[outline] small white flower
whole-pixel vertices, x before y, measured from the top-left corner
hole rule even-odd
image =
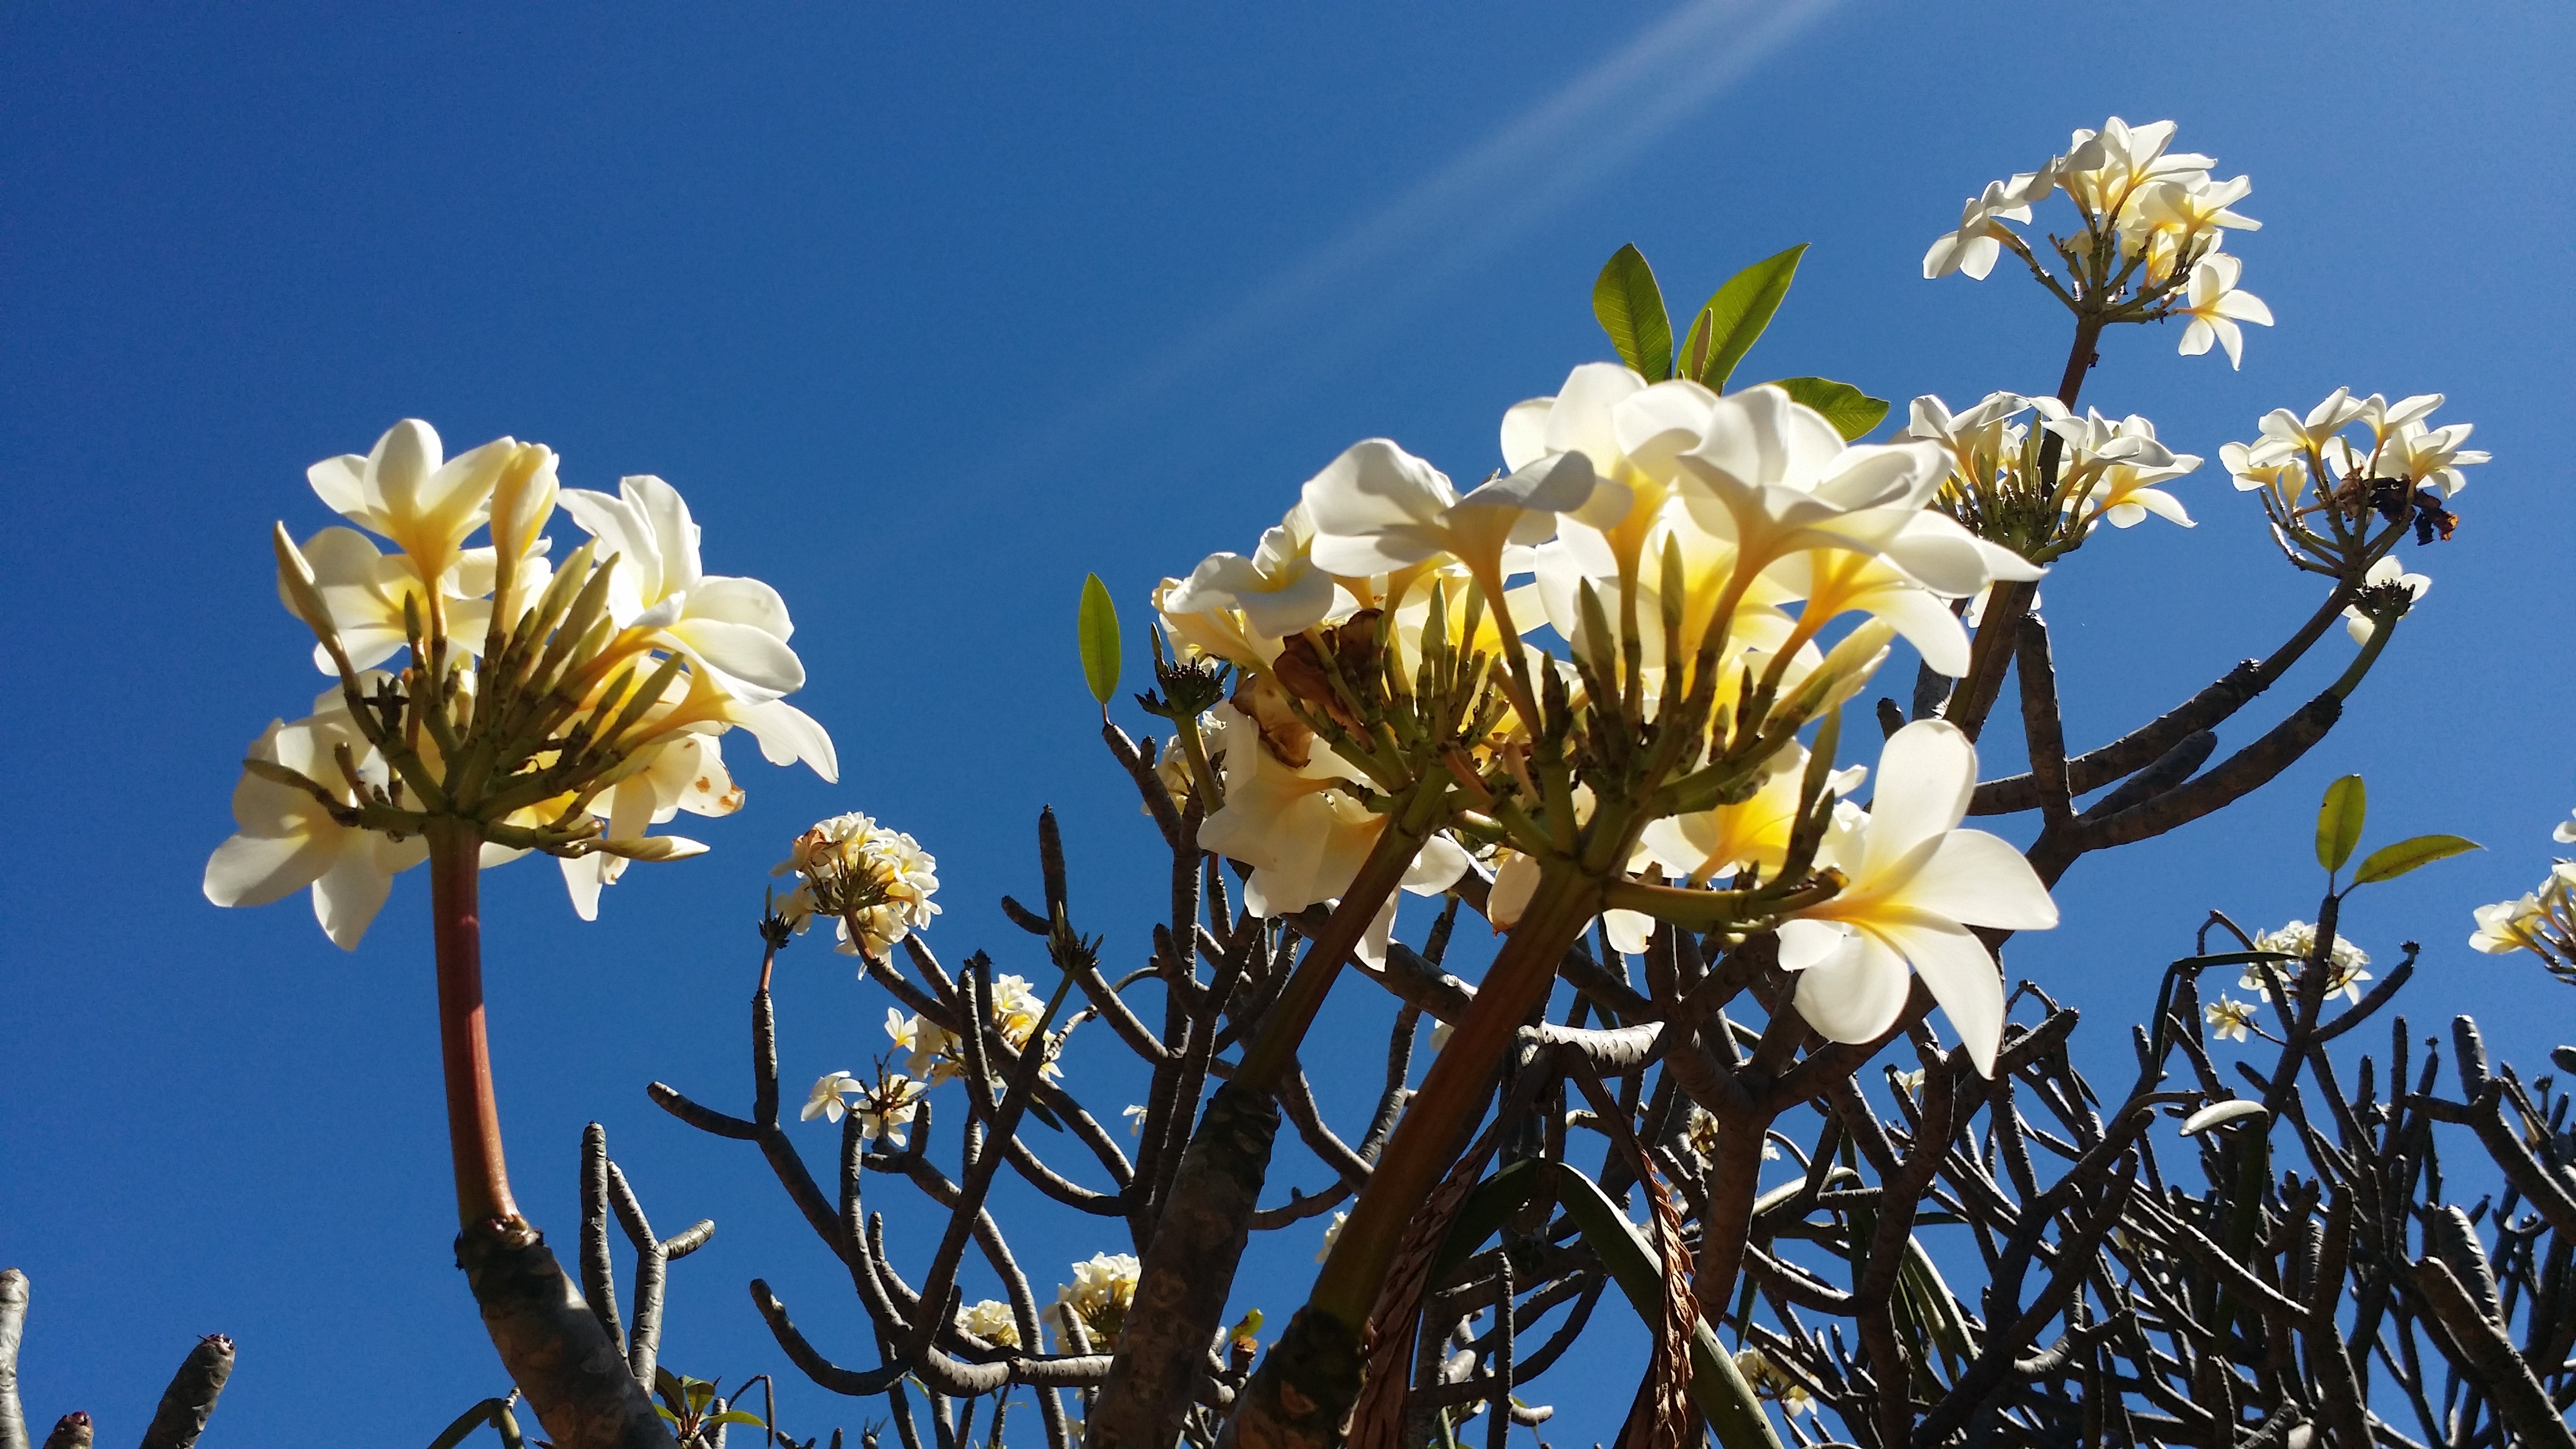
[[[2256,1004],[2223,996],[2204,1007],[2204,1015],[2211,1033],[2221,1040],[2246,1041],[2255,1020]]]
[[[834,1071],[817,1079],[800,1114],[800,1120],[810,1120],[820,1115],[837,1124],[849,1108],[843,1096],[861,1091],[861,1084],[847,1071]]]
[[[959,1330],[999,1346],[1015,1348],[1022,1346],[1016,1318],[1009,1304],[996,1300],[984,1300],[964,1308],[956,1316],[955,1325]]]
[[[1148,1113],[1148,1108],[1141,1104],[1132,1104],[1123,1109],[1122,1115],[1127,1119],[1131,1135],[1140,1135]]]
[[[1331,1222],[1324,1231],[1320,1245],[1314,1259],[1319,1265],[1326,1261],[1335,1245],[1348,1217],[1347,1211],[1335,1211]]]
[[[2365,576],[2365,587],[2403,586],[2412,598],[2419,600],[2429,590],[2432,581],[2425,575],[2404,572],[2395,557],[2386,557],[2373,564]],[[2342,610],[2348,634],[2358,643],[2367,643],[2375,632],[2376,626],[2357,604]]]

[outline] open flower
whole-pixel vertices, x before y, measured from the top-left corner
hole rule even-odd
[[[1245,906],[1265,919],[1338,898],[1350,885],[1387,824],[1387,816],[1371,811],[1353,791],[1358,776],[1319,740],[1309,741],[1309,756],[1302,766],[1285,762],[1251,718],[1229,703],[1216,707],[1217,729],[1208,747],[1224,756],[1225,804],[1199,825],[1199,845],[1252,868],[1245,885]],[[1402,885],[1415,894],[1436,895],[1453,885],[1469,864],[1466,853],[1444,835],[1426,841]],[[1358,951],[1364,960],[1382,960],[1395,902],[1393,896]]]
[[[703,817],[723,817],[741,808],[745,794],[733,781],[722,760],[719,739],[712,735],[681,735],[653,747],[649,763],[592,801],[588,811],[605,822],[605,839],[615,841],[643,840],[649,825],[667,822],[683,811]],[[575,912],[583,921],[596,920],[600,889],[618,881],[629,861],[619,856],[603,851],[559,860]],[[664,836],[664,851],[704,849],[680,838]]]
[[[838,951],[881,958],[911,931],[925,928],[942,909],[930,899],[938,887],[935,859],[908,834],[879,827],[870,817],[854,812],[821,821],[795,840],[789,858],[773,868],[772,875],[799,874],[802,882],[779,907],[779,913],[801,934],[818,914],[837,921]]]
[[[1383,438],[1356,443],[1304,486],[1301,502],[1315,525],[1314,558],[1337,574],[1363,576],[1390,573],[1445,555],[1456,558],[1493,592],[1498,592],[1507,550],[1543,543],[1556,532],[1558,514],[1573,514],[1597,526],[1625,515],[1629,501],[1626,489],[1601,481],[1583,452],[1553,453],[1460,496],[1440,471]]]
[[[787,642],[794,629],[784,602],[775,589],[756,579],[705,575],[700,563],[700,531],[678,491],[659,477],[643,475],[621,479],[619,495],[562,489],[557,502],[578,525],[598,538],[600,550],[620,560],[607,597],[610,617],[620,628],[646,631],[655,643],[678,650],[735,697],[749,703],[769,702],[803,687],[804,667]]]
[[[1924,278],[1933,280],[1957,271],[1979,281],[1987,278],[2001,253],[1999,220],[2027,222],[2032,218],[2028,201],[2017,198],[2005,181],[1993,181],[1978,196],[1965,202],[1958,228],[1936,239],[1925,255],[1922,266]]]
[[[398,839],[344,820],[312,793],[254,770],[244,771],[231,802],[238,832],[219,846],[207,863],[202,886],[206,899],[219,906],[266,905],[309,885],[316,917],[330,939],[344,950],[354,950],[389,894],[392,876],[426,860],[425,842],[417,835]],[[362,782],[377,789],[389,783],[386,766],[345,715],[325,713],[291,723],[276,720],[250,746],[249,759],[293,770],[316,782],[341,782],[335,751],[349,750]],[[354,791],[341,783],[332,793],[344,813],[361,803]],[[325,696],[324,704],[337,704],[336,695]]]
[[[522,445],[504,436],[448,461],[436,430],[419,419],[403,419],[382,435],[367,456],[343,455],[314,464],[307,471],[308,482],[323,502],[356,524],[394,542],[409,558],[418,578],[440,581],[458,560],[464,540],[486,521],[488,505],[504,469],[520,455]]]
[[[1854,829],[1829,834],[1821,859],[1845,874],[1844,889],[1780,927],[1780,962],[1799,974],[1795,1004],[1811,1025],[1834,1041],[1871,1042],[1892,1027],[1908,997],[1908,963],[1944,1008],[1980,1070],[1991,1073],[2006,1006],[2001,978],[1990,952],[1969,926],[2038,930],[2055,926],[2059,912],[2021,853],[1993,834],[1959,827],[1975,783],[1975,749],[1963,733],[1945,721],[1925,720],[1906,725],[1889,738],[1880,759],[1871,811]]]
[[[2223,1041],[2246,1041],[2253,1028],[2257,1010],[2256,1004],[2223,996],[2204,1007],[2204,1017],[2211,1034]]]
[[[2364,589],[2404,589],[2410,601],[2421,599],[2431,586],[2430,576],[2405,572],[2394,556],[2381,558],[2365,574]],[[2357,602],[2342,611],[2348,633],[2356,643],[2367,643],[2375,633],[2377,625]]]
[[[1124,1324],[1142,1271],[1138,1258],[1125,1254],[1097,1254],[1092,1259],[1071,1265],[1076,1281],[1059,1287],[1059,1303],[1081,1319],[1096,1348],[1105,1350],[1113,1346]]]
[[[1010,1305],[997,1300],[984,1300],[960,1309],[955,1319],[956,1329],[998,1346],[1016,1348],[1022,1345],[1016,1317]]]
[[[1331,575],[1314,564],[1311,554],[1315,531],[1306,505],[1301,501],[1275,526],[1264,533],[1253,557],[1221,552],[1209,556],[1165,594],[1160,605],[1169,614],[1190,615],[1228,609],[1239,610],[1254,630],[1273,639],[1297,633],[1324,620],[1335,605],[1336,589]]]
[[[2178,348],[2181,355],[2194,356],[2208,352],[2214,343],[2223,348],[2233,367],[2241,369],[2242,323],[2270,326],[2275,322],[2266,304],[2252,294],[2236,290],[2242,262],[2231,254],[2211,253],[2193,267],[2184,304],[2175,310],[2189,319]]]

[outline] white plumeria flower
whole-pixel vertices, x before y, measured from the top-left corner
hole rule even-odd
[[[839,1122],[849,1108],[845,1097],[863,1090],[862,1085],[848,1071],[833,1071],[817,1079],[809,1093],[809,1099],[800,1113],[800,1120],[810,1120],[821,1115],[834,1124]]]
[[[1264,533],[1252,558],[1221,552],[1209,556],[1166,594],[1160,606],[1172,614],[1197,614],[1226,609],[1239,610],[1252,628],[1272,640],[1294,634],[1323,621],[1334,609],[1337,590],[1331,574],[1314,564],[1311,554],[1316,529],[1302,500],[1275,526]]]
[[[1141,1104],[1132,1104],[1123,1109],[1122,1115],[1127,1119],[1131,1136],[1140,1136],[1149,1109]]]
[[[1945,1010],[1981,1072],[1991,1073],[2004,1019],[2005,993],[1993,957],[1969,926],[2043,930],[2058,924],[2058,909],[2022,855],[1998,836],[1960,827],[1976,778],[1975,748],[1961,731],[1942,720],[1909,723],[1889,738],[1881,756],[1871,811],[1854,829],[1829,833],[1823,862],[1843,871],[1848,884],[1836,895],[1780,927],[1780,962],[1799,974],[1795,1004],[1810,1024],[1833,1041],[1872,1042],[1894,1025],[1908,995],[1909,962]]]
[[[1572,514],[1596,526],[1617,521],[1628,510],[1628,490],[1599,480],[1587,456],[1579,451],[1553,454],[1460,496],[1437,468],[1382,438],[1357,443],[1302,487],[1302,504],[1315,524],[1314,558],[1337,574],[1357,577],[1389,573],[1445,555],[1458,559],[1491,588],[1498,587],[1507,550],[1533,546],[1555,535],[1559,514]]]
[[[1060,1285],[1058,1302],[1077,1314],[1095,1339],[1095,1346],[1105,1350],[1123,1322],[1142,1272],[1138,1258],[1127,1254],[1096,1254],[1092,1259],[1071,1265],[1076,1280],[1070,1285]]]
[[[999,1346],[1017,1348],[1021,1343],[1016,1316],[1009,1304],[995,1300],[984,1300],[961,1309],[954,1322],[959,1330]]]
[[[1919,1095],[1926,1079],[1926,1072],[1920,1068],[1912,1070],[1896,1070],[1891,1073],[1895,1086],[1911,1097]]]
[[[772,875],[799,874],[806,879],[778,907],[779,913],[800,934],[810,926],[817,909],[814,886],[818,878],[833,884],[868,879],[885,894],[884,902],[835,917],[837,951],[881,959],[911,931],[925,929],[943,909],[931,899],[938,887],[935,860],[910,834],[883,828],[863,813],[849,812],[817,823],[793,842],[790,857],[773,868]],[[851,933],[854,916],[861,934],[855,941]]]
[[[756,579],[705,575],[699,557],[700,531],[678,491],[659,477],[640,475],[621,479],[618,496],[582,490],[561,490],[557,501],[579,526],[599,539],[600,552],[620,559],[607,596],[609,615],[620,628],[645,629],[715,679],[727,693],[751,705],[773,701],[802,687],[806,672],[787,641],[794,631],[785,603],[774,588]]]
[[[1646,826],[1639,842],[1663,868],[1695,885],[1751,867],[1760,868],[1766,878],[1774,877],[1785,862],[1798,817],[1807,751],[1793,743],[1772,761],[1772,769],[1752,795],[1741,802],[1721,804],[1704,811],[1660,819]],[[1827,791],[1839,797],[1855,792],[1867,776],[1867,766],[1852,766],[1829,777]]]
[[[416,836],[397,841],[376,831],[342,824],[309,792],[245,770],[233,794],[232,809],[239,831],[216,849],[206,867],[201,889],[211,903],[225,907],[265,905],[309,885],[316,918],[335,945],[353,952],[389,894],[392,876],[426,860],[426,842]],[[345,714],[325,713],[294,722],[274,721],[250,747],[250,757],[284,766],[331,787],[343,805],[356,806],[356,796],[344,783],[334,758],[337,748],[349,749],[362,779],[373,787],[389,783],[387,767]]]
[[[2467,482],[2458,469],[2491,461],[2488,452],[2462,447],[2473,431],[2473,424],[2451,424],[2435,430],[2414,417],[2392,424],[2381,436],[2374,471],[2380,476],[2407,478],[2420,486],[2438,488],[2445,497],[2457,494]],[[2428,395],[2435,406],[2441,401],[2440,395]]]
[[[683,811],[703,817],[722,817],[741,808],[745,796],[725,768],[717,736],[681,735],[653,747],[650,763],[593,800],[588,812],[605,822],[604,839],[619,841],[644,838],[649,825],[667,822]],[[619,880],[629,862],[613,854],[598,852],[559,861],[572,904],[580,920],[596,920],[600,889]],[[683,837],[663,837],[675,855],[703,853],[704,846]]]
[[[2320,458],[2327,443],[2367,412],[2367,401],[2351,398],[2349,388],[2339,388],[2301,418],[2287,409],[2276,409],[2261,420],[2262,437],[2276,442],[2280,450]]]
[[[2184,304],[2175,311],[2190,318],[2177,348],[2182,356],[2206,354],[2214,342],[2224,350],[2232,366],[2241,370],[2242,324],[2275,325],[2269,307],[2252,294],[2236,290],[2242,263],[2236,256],[2212,252],[2194,266]]]
[[[443,458],[441,438],[427,422],[406,418],[384,433],[367,456],[344,455],[313,464],[307,479],[323,502],[356,524],[394,542],[413,562],[421,579],[440,580],[457,561],[465,538],[486,521],[490,499],[503,471],[519,454],[521,445],[506,436],[449,460]]]
[[[2552,840],[2562,843],[2576,843],[2576,816],[2572,816],[2570,820],[2558,824],[2553,831]]]
[[[2523,949],[2537,949],[2543,938],[2542,933],[2549,921],[2547,911],[2536,893],[2527,893],[2517,899],[2475,908],[2473,915],[2477,928],[2468,940],[2472,948],[2486,954],[2504,954]]]
[[[2048,429],[2067,445],[2060,478],[2070,497],[2069,507],[2084,515],[2087,530],[2104,520],[2121,529],[2133,526],[2151,513],[2185,527],[2195,526],[2181,503],[2156,485],[2195,472],[2203,460],[2198,455],[2176,454],[2157,439],[2152,421],[2134,414],[2114,422],[2093,409],[2080,419],[2051,397],[2031,400]]]
[[[2254,1025],[2257,1008],[2255,1004],[2223,996],[2216,1001],[2207,1004],[2204,1009],[2205,1021],[2212,1035],[2223,1041],[2246,1041]]]
[[[1922,261],[1924,278],[1935,279],[1959,271],[1976,280],[1985,280],[2001,255],[2000,220],[2031,221],[2029,202],[2017,198],[2005,181],[1990,182],[1980,195],[1965,202],[1958,229],[1935,240]]]
[[[905,1131],[912,1120],[926,1085],[900,1074],[881,1073],[879,1084],[872,1088],[860,1087],[849,1109],[860,1119],[862,1140],[882,1139],[895,1148],[905,1146]]]
[[[1358,775],[1317,739],[1304,767],[1290,766],[1265,744],[1254,721],[1227,702],[1216,707],[1217,728],[1208,748],[1224,755],[1225,804],[1200,824],[1198,845],[1251,867],[1244,895],[1245,908],[1266,919],[1339,897],[1351,884],[1388,821],[1335,782],[1355,782]],[[1466,852],[1442,834],[1425,843],[1402,882],[1414,894],[1437,895],[1456,882],[1470,864]],[[1356,951],[1365,962],[1382,963],[1397,899],[1392,895]]]
[[[2364,587],[2403,586],[2412,599],[2419,600],[2428,592],[2432,582],[2426,575],[2405,572],[2395,557],[2383,557],[2365,573]],[[2376,625],[2356,604],[2342,611],[2348,634],[2357,643],[2367,643],[2376,632]]]
[[[1321,1264],[1326,1261],[1335,1245],[1348,1217],[1347,1211],[1336,1211],[1322,1236],[1321,1243],[1314,1257],[1316,1263]]]
[[[2087,214],[2104,218],[2121,211],[2142,187],[2160,180],[2206,172],[2215,160],[2200,154],[2167,152],[2177,123],[2167,120],[2133,127],[2113,115],[2100,131],[2075,130],[2058,182]]]

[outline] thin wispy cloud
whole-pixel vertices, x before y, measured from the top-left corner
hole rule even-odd
[[[1833,8],[1838,0],[1690,0],[1369,216],[1365,216],[1229,309],[1198,325],[1139,367],[1110,381],[1081,408],[1073,431],[1086,431],[1188,379],[1205,375],[1226,358],[1258,349],[1267,384],[1324,369],[1479,261],[1615,178],[1648,147],[1703,110]],[[1366,308],[1328,305],[1346,293],[1365,289]]]

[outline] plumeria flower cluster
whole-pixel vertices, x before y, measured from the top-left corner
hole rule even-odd
[[[926,928],[942,909],[931,899],[937,890],[936,861],[911,835],[879,826],[868,815],[852,812],[819,822],[794,840],[789,857],[773,868],[773,876],[796,875],[798,883],[776,910],[801,935],[818,915],[836,921],[839,952],[881,960],[912,931]]]
[[[2363,949],[2338,932],[2330,952],[2330,972],[2326,992],[2327,996],[2341,995],[2354,1004],[2360,1000],[2362,984],[2374,978],[2366,968],[2371,958]],[[2302,963],[2317,955],[2317,933],[2314,924],[2293,919],[2275,930],[2255,934],[2255,950],[2280,953]],[[2267,1001],[2270,997],[2269,981],[2262,966],[2247,966],[2240,979],[2240,987]],[[2275,962],[2271,969],[2286,979],[2295,970]]]
[[[680,859],[705,847],[648,829],[683,812],[719,817],[743,803],[720,751],[720,737],[740,726],[775,764],[805,763],[830,780],[838,769],[829,735],[784,699],[805,683],[785,602],[767,583],[703,571],[699,529],[678,492],[658,477],[626,477],[615,495],[560,488],[552,450],[504,437],[449,459],[428,423],[400,421],[366,454],[327,458],[307,471],[315,495],[348,521],[297,541],[280,523],[272,539],[282,600],[316,635],[315,663],[339,681],[304,719],[275,722],[253,742],[232,806],[239,830],[209,859],[203,891],[218,906],[266,904],[307,886],[326,934],[353,950],[387,897],[392,876],[426,859],[425,836],[449,826],[481,843],[481,864],[494,866],[535,850],[558,857],[575,910],[586,920],[628,861]],[[559,509],[588,539],[557,565],[546,530]]]
[[[889,1007],[883,1027],[896,1046],[908,1053],[907,1070],[934,1086],[958,1076],[967,1069],[963,1043],[959,1037],[931,1021]],[[1025,978],[1004,973],[993,978],[990,991],[992,1029],[1016,1052],[1028,1050],[1044,1021],[1045,999],[1036,995]],[[1047,1055],[1039,1070],[1044,1080],[1060,1080],[1063,1072],[1057,1059],[1068,1031],[1050,1034],[1042,1045]],[[998,1063],[994,1063],[996,1082],[1002,1078]],[[1131,1112],[1141,1122],[1141,1107]]]
[[[2476,928],[2468,942],[2475,950],[2490,954],[2508,954],[2516,950],[2531,951],[2557,978],[2576,985],[2576,862],[2561,857],[2538,886],[2518,898],[2477,908],[2474,914]],[[2557,825],[2551,838],[2560,843],[2576,843],[2576,817]]]
[[[1140,1260],[1129,1254],[1098,1254],[1086,1261],[1071,1264],[1075,1282],[1059,1286],[1058,1301],[1061,1310],[1078,1318],[1096,1350],[1106,1352],[1114,1346],[1127,1318],[1141,1274]]]
[[[1156,590],[1161,622],[1181,655],[1230,667],[1235,687],[1214,710],[1200,845],[1250,867],[1245,900],[1260,915],[1290,914],[1349,893],[1394,830],[1408,832],[1409,853],[1379,883],[1360,959],[1381,960],[1397,886],[1434,895],[1480,866],[1493,873],[1486,914],[1499,930],[1546,906],[1551,872],[1592,871],[1605,882],[1614,945],[1633,951],[1660,920],[1696,930],[1801,924],[1782,953],[1818,984],[1799,1003],[1827,1035],[1856,1042],[1885,1027],[1920,969],[1982,1061],[1990,1061],[2003,1015],[2000,976],[1969,927],[2045,928],[2057,914],[2021,855],[1993,837],[1959,828],[1976,767],[1965,735],[1927,720],[1891,739],[1869,812],[1841,800],[1868,772],[1837,770],[1821,738],[1814,757],[1798,731],[1833,716],[1904,637],[1935,671],[1964,673],[1970,648],[1954,604],[2041,570],[1933,506],[1954,465],[1937,440],[1854,447],[1825,417],[1770,384],[1729,393],[1608,363],[1577,366],[1557,393],[1513,406],[1500,426],[1500,468],[1463,493],[1433,464],[1382,438],[1357,443],[1314,477],[1250,555],[1218,553]],[[2091,512],[2150,506],[2104,468]]]
[[[845,1071],[830,1072],[817,1080],[799,1117],[802,1121],[821,1116],[837,1124],[846,1113],[856,1113],[864,1140],[883,1139],[895,1148],[905,1145],[905,1133],[928,1084],[899,1073],[889,1072],[880,1064],[875,1082],[863,1082]]]
[[[1009,1348],[1017,1348],[1022,1346],[1016,1317],[1010,1304],[996,1300],[984,1300],[960,1309],[954,1320],[957,1329],[993,1345]]]
[[[1979,537],[2006,547],[2020,557],[2045,564],[2080,546],[2101,524],[2127,529],[2153,515],[2185,528],[2195,526],[2184,505],[2161,486],[2199,469],[2202,457],[2174,452],[2159,440],[2152,421],[2134,414],[2115,421],[2094,410],[2079,416],[2052,397],[2027,397],[1999,390],[1958,414],[1932,394],[1914,399],[1904,437],[1938,445],[1950,470],[1936,497],[1936,506]]]
[[[1816,1408],[1813,1398],[1805,1387],[1783,1369],[1759,1347],[1748,1346],[1734,1353],[1734,1364],[1738,1373],[1759,1397],[1778,1403],[1784,1413],[1794,1415],[1814,1413]]]
[[[2052,157],[2036,170],[1991,183],[1965,204],[1957,229],[1935,240],[1922,261],[1927,280],[1959,272],[1982,281],[2007,249],[2071,309],[2097,326],[2115,322],[2186,318],[2178,350],[2187,357],[2222,348],[2234,366],[2241,366],[2242,324],[2273,325],[2273,317],[2263,301],[2238,289],[2241,261],[2220,250],[2225,230],[2257,230],[2261,224],[2231,209],[2252,190],[2249,177],[2216,180],[2211,157],[2169,150],[2176,127],[2170,120],[2134,127],[2113,116],[2098,130],[2075,130],[2067,153]],[[2062,277],[2045,267],[2029,243],[2005,223],[2030,223],[2035,205],[2060,192],[2074,205],[2081,227],[2075,234],[2047,239],[2064,269]]]
[[[2473,426],[2462,422],[2433,427],[2429,416],[2445,403],[2442,394],[2415,395],[2390,402],[2378,393],[2358,398],[2340,387],[2304,415],[2280,408],[2262,418],[2257,440],[2223,445],[2219,454],[2237,489],[2259,497],[2283,553],[2299,568],[2336,577],[2368,575],[2368,589],[2360,613],[2393,620],[2430,582],[2380,563],[2410,528],[2419,545],[2450,538],[2458,523],[2447,504],[2467,483],[2461,469],[2489,461],[2489,453],[2465,447]]]

